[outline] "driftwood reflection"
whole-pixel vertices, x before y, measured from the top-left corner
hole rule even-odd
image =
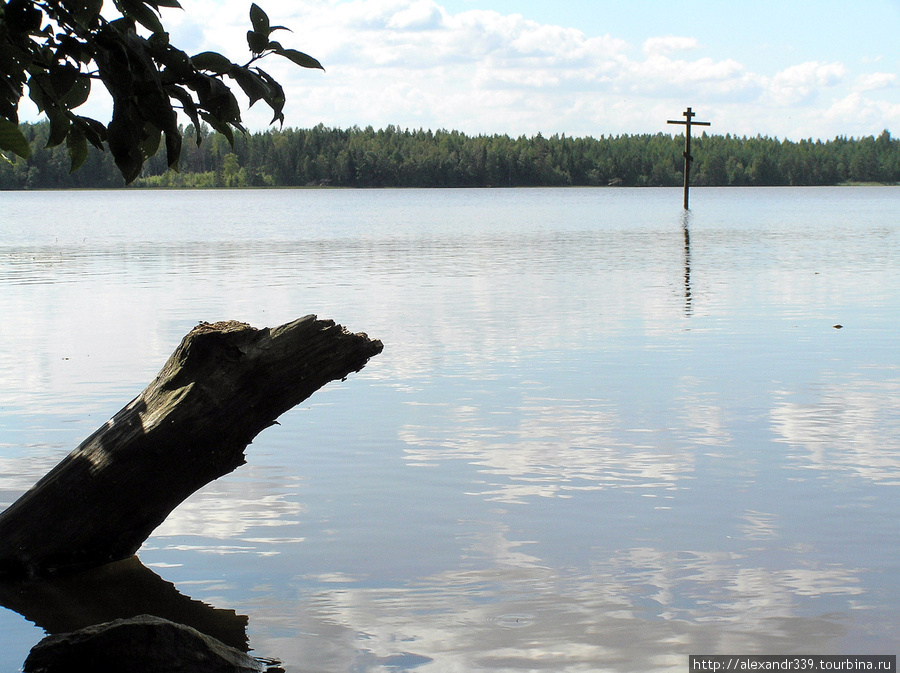
[[[52,635],[71,632],[100,623],[147,614],[189,626],[245,653],[249,648],[247,632],[248,617],[231,610],[219,609],[181,594],[174,585],[164,580],[134,557],[93,569],[62,576],[33,579],[0,579],[0,604],[20,614]]]

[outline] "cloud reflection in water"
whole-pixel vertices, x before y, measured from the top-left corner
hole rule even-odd
[[[470,542],[473,554],[493,554],[487,567],[451,570],[413,580],[400,587],[374,586],[358,578],[335,578],[300,592],[289,616],[284,603],[266,604],[250,622],[283,623],[285,619],[302,622],[307,632],[302,638],[272,635],[264,627],[258,642],[265,651],[277,651],[288,661],[305,661],[302,671],[381,671],[378,664],[406,654],[424,671],[517,671],[674,670],[683,666],[688,653],[718,651],[831,652],[846,628],[839,616],[809,613],[805,600],[826,594],[845,602],[863,594],[856,571],[841,567],[818,568],[807,565],[803,550],[794,550],[785,569],[770,569],[743,555],[720,552],[672,552],[646,547],[621,551],[608,558],[595,558],[587,573],[553,567],[540,558],[524,552],[502,524],[484,526],[478,538]]]
[[[473,406],[457,406],[448,412],[449,419],[443,429],[408,425],[400,429],[400,437],[406,444],[405,455],[412,464],[425,464],[448,460],[465,460],[479,467],[479,472],[495,477],[478,493],[490,501],[524,504],[529,497],[568,497],[574,492],[619,487],[671,490],[693,467],[693,452],[673,447],[661,447],[634,440],[644,435],[643,431],[621,432],[621,422],[611,405],[601,400],[553,400],[530,398],[513,411],[514,418],[508,427],[482,417],[482,411]]]
[[[810,401],[794,401],[792,393],[784,393],[771,412],[772,426],[780,441],[803,451],[792,456],[796,462],[810,469],[827,473],[838,472],[855,476],[882,485],[900,486],[900,379],[892,378],[873,380],[858,374],[851,374],[838,380],[836,376],[817,390],[817,395]]]
[[[240,476],[214,481],[180,504],[154,532],[144,549],[161,547],[170,550],[179,549],[218,554],[246,553],[265,556],[279,553],[279,546],[286,543],[302,542],[304,538],[282,533],[294,529],[305,510],[305,506],[295,500],[302,481],[298,478],[249,464],[242,467]]]

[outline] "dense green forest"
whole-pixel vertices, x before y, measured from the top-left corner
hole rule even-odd
[[[563,135],[512,138],[506,135],[470,136],[454,131],[402,130],[397,127],[334,129],[322,125],[309,129],[282,129],[236,137],[233,149],[223,136],[206,131],[198,147],[193,126],[187,127],[179,172],[167,171],[164,152],[149,159],[134,187],[234,187],[327,185],[345,187],[490,187],[513,186],[676,186],[682,184],[683,136],[652,134],[576,138]],[[692,139],[692,184],[718,186],[833,185],[850,182],[900,183],[900,143],[886,131],[875,137],[790,141],[770,138],[703,135]],[[0,189],[119,187],[124,183],[110,155],[92,149],[83,167],[70,175],[70,161],[65,145],[46,149],[49,123],[22,126],[33,148],[31,158],[0,160]]]

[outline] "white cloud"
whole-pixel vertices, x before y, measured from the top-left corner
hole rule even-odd
[[[773,110],[773,117],[783,117],[783,109],[811,105],[834,93],[849,78],[843,63],[804,62],[770,75],[751,71],[735,58],[716,58],[704,52],[697,38],[690,36],[651,36],[642,43],[640,52],[614,35],[590,36],[575,28],[541,24],[518,15],[478,9],[452,14],[431,0],[356,0],[334,5],[309,0],[293,10],[299,23],[310,27],[308,51],[321,58],[329,70],[326,77],[317,79],[286,71],[290,100],[301,100],[304,118],[290,117],[290,123],[301,126],[322,122],[333,126],[398,124],[402,127],[456,128],[468,132],[601,134],[663,130],[665,119],[687,103],[715,109],[729,123],[722,131],[777,134],[784,125],[760,121],[760,110],[729,109],[733,106],[765,105]],[[862,82],[869,86],[890,80],[872,78]],[[623,114],[608,115],[614,107]]]
[[[756,99],[759,95],[762,84],[760,78],[747,72],[741,64],[733,60],[716,61],[706,56],[694,61],[674,60],[661,53],[651,53],[645,60],[628,62],[619,74],[618,79],[623,89],[636,96],[665,97],[677,98],[686,94],[702,97],[707,101]]]
[[[432,0],[418,0],[407,7],[395,13],[387,24],[388,28],[403,30],[433,30],[441,28],[443,24],[443,12]]]
[[[900,104],[881,100],[874,100],[859,93],[855,92],[843,97],[834,99],[829,106],[820,113],[820,122],[823,127],[831,127],[837,129],[834,135],[877,135],[882,129],[900,128]],[[847,126],[849,122],[854,122],[868,131],[853,133],[839,130]]]
[[[633,45],[615,34],[591,35],[577,27],[553,25],[485,9],[451,12],[438,0],[269,0],[263,5],[273,23],[289,26],[294,32],[277,35],[282,43],[309,53],[324,63],[327,72],[300,70],[283,59],[269,58],[261,65],[283,83],[288,94],[287,125],[303,127],[321,123],[337,127],[396,124],[402,127],[453,128],[469,133],[552,134],[589,135],[669,131],[664,121],[687,105],[720,122],[716,128],[724,133],[827,137],[875,133],[897,122],[891,96],[897,87],[895,73],[865,70],[876,66],[856,59],[853,71],[844,63],[802,55],[809,60],[791,64],[789,53],[779,57],[786,66],[768,73],[722,50],[715,51],[690,35],[650,35]],[[246,62],[247,4],[235,0],[184,0],[185,10],[163,13],[174,42],[193,53],[209,49],[223,52],[237,62]],[[843,101],[854,92],[867,92],[869,114],[839,116]],[[245,116],[250,128],[265,128],[272,116],[261,102]]]
[[[686,51],[698,49],[699,43],[696,38],[688,37],[667,36],[665,37],[651,37],[644,42],[643,51],[648,54],[655,54],[668,53],[674,51]]]
[[[846,67],[840,63],[823,63],[812,61],[792,66],[781,71],[772,78],[769,88],[769,94],[775,103],[782,105],[802,105],[812,103],[824,89],[832,88],[840,84],[847,74]]]
[[[862,91],[868,91],[891,88],[897,86],[897,76],[893,73],[888,73],[879,72],[875,73],[869,73],[859,76],[856,80],[856,89]]]

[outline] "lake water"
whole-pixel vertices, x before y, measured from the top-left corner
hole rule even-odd
[[[313,313],[384,341],[384,352],[347,380],[330,384],[260,435],[247,451],[248,464],[190,497],[149,539],[133,562],[46,589],[0,586],[0,670],[15,671],[46,630],[58,631],[135,612],[177,613],[228,641],[247,639],[254,655],[279,659],[287,672],[686,671],[688,654],[731,653],[897,654],[900,646],[900,187],[847,188],[694,189],[690,214],[682,212],[680,189],[151,191],[0,193],[0,506],[5,507],[148,384],[181,339],[198,321],[233,319],[270,327]]]

